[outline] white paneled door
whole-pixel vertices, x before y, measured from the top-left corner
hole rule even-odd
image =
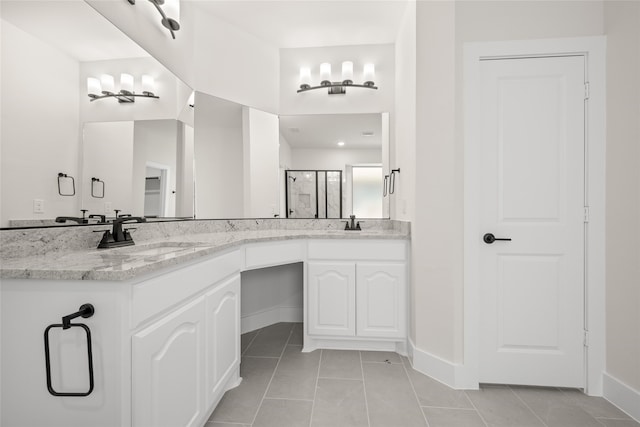
[[[480,152],[481,187],[478,237],[480,246],[480,382],[575,387],[584,387],[584,225],[585,221],[584,180],[584,117],[586,93],[583,56],[482,60],[481,65],[482,146]]]

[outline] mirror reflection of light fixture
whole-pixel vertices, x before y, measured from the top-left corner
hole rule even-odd
[[[352,61],[346,61],[342,63],[342,70],[341,81],[337,82],[332,81],[331,63],[324,63],[320,64],[320,84],[316,86],[311,86],[311,71],[309,67],[301,67],[299,80],[300,88],[298,93],[316,89],[327,88],[330,95],[337,94],[346,94],[346,87],[355,87],[373,89],[379,89],[375,85],[375,65],[371,63],[364,64],[363,71],[364,84],[353,84],[354,71],[353,73],[354,66]]]
[[[149,75],[142,75],[142,94],[136,94],[134,91],[134,78],[131,74],[122,73],[120,79],[120,88],[119,93],[115,91],[114,77],[107,74],[100,75],[100,79],[93,77],[87,77],[87,91],[91,102],[98,99],[111,98],[117,99],[119,103],[131,103],[135,102],[135,97],[154,98],[160,98],[154,94],[155,86],[154,78]]]
[[[169,16],[179,17],[179,0],[149,0],[155,7],[161,16],[161,24],[168,29],[173,39],[175,39],[175,31],[180,30],[180,25],[178,21]],[[136,0],[127,0],[131,5],[135,5]],[[160,7],[164,5],[164,9]]]

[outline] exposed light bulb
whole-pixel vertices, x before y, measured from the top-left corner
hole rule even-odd
[[[342,63],[342,78],[343,84],[348,85],[352,84],[353,82],[353,62],[349,61],[346,61]]]
[[[321,83],[324,87],[331,84],[331,64],[329,63],[322,63],[320,66],[320,75]]]
[[[113,94],[115,91],[114,77],[110,75],[106,74],[102,74],[100,78],[102,89],[102,93],[105,94]]]

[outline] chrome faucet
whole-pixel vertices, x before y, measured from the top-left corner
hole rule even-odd
[[[344,230],[351,231],[361,231],[361,226],[359,220],[356,224],[355,220],[356,216],[354,215],[350,215],[350,221],[346,221],[346,225]]]
[[[146,218],[142,217],[133,217],[130,216],[126,217],[114,218],[112,221],[113,227],[112,231],[106,230],[97,248],[112,248],[133,245],[135,244],[128,230],[127,229],[123,229],[122,224],[126,222],[146,222]]]

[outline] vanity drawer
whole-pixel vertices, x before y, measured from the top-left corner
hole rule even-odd
[[[302,241],[291,241],[287,242],[273,242],[254,244],[246,247],[245,266],[246,270],[300,262],[304,260],[304,245]]]
[[[242,254],[239,249],[184,268],[180,268],[134,285],[132,290],[131,323],[131,329],[135,328],[146,320],[163,311],[182,302],[212,286],[221,280],[241,270],[242,262]]]
[[[311,240],[308,244],[308,259],[323,259],[360,260],[373,260],[402,261],[406,260],[407,245],[405,240]]]

